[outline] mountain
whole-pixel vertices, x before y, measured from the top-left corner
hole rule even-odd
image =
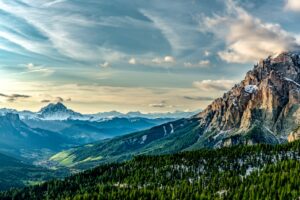
[[[159,199],[182,199],[186,200],[195,199],[245,199],[249,200],[260,199],[298,199],[300,195],[300,178],[299,180],[300,167],[299,156],[300,146],[299,142],[273,146],[270,145],[238,146],[228,148],[223,148],[215,150],[204,150],[178,153],[180,154],[157,156],[139,156],[128,162],[102,165],[94,169],[78,174],[74,175],[63,180],[50,181],[43,184],[18,190],[12,190],[0,194],[0,199],[7,200],[13,199],[17,200],[58,199]]]
[[[43,108],[37,113],[38,117],[39,118],[45,120],[61,120],[59,121],[70,119],[83,119],[83,115],[67,108],[60,102],[56,104],[52,104],[52,103],[47,106]]]
[[[36,128],[32,128],[27,125],[21,120],[17,114],[7,113],[7,114],[0,116],[0,151],[5,152],[19,156],[26,157],[30,159],[34,159],[40,155],[45,155],[62,150],[73,144],[68,138],[58,133],[52,132],[47,130]]]
[[[103,139],[111,138],[117,136],[124,135],[130,133],[148,129],[155,126],[174,120],[173,119],[163,118],[154,119],[140,118],[113,118],[100,121],[70,120],[59,121],[31,120],[25,120],[23,121],[31,127],[43,129],[59,133],[74,140],[79,144],[83,144],[97,141]]]
[[[285,52],[276,56],[267,58],[259,62],[252,70],[248,72],[243,80],[220,98],[213,101],[206,109],[190,118],[167,123],[147,130],[103,141],[93,144],[72,149],[53,157],[52,160],[59,163],[68,158],[72,158],[72,166],[76,166],[83,169],[94,166],[100,163],[115,161],[120,161],[128,159],[135,155],[144,154],[160,154],[169,153],[206,148],[217,148],[241,144],[251,145],[260,143],[275,144],[283,143],[288,141],[288,136],[299,126],[300,112],[299,104],[300,100],[300,58],[298,53],[292,52]],[[101,158],[96,160],[92,158]]]
[[[33,120],[56,121],[76,120],[87,121],[100,121],[107,120],[115,118],[129,118],[127,119],[135,118],[156,119],[160,119],[164,118],[173,119],[187,118],[192,116],[198,113],[197,111],[191,112],[178,111],[165,113],[142,113],[138,111],[134,112],[123,113],[115,111],[98,113],[96,114],[83,114],[79,113],[67,108],[63,103],[57,102],[59,103],[51,103],[44,107],[38,112],[24,111],[19,111],[12,109],[8,109],[4,108],[0,109],[0,115],[4,115],[8,113],[18,114],[22,120]]]
[[[23,111],[19,112],[11,109],[0,109],[0,151],[5,152],[28,159],[36,164],[48,165],[50,163],[43,161],[53,154],[68,148],[122,135],[134,132],[145,130],[158,125],[174,120],[173,118],[157,118],[125,117],[99,118],[96,120],[91,120],[91,115],[84,115],[73,111],[69,109],[61,103],[50,104],[36,113],[28,111]]]
[[[198,111],[192,112],[185,112],[179,111],[163,113],[142,113],[138,111],[134,112],[130,112],[126,113],[126,114],[115,111],[110,111],[112,112],[107,112],[89,115],[91,121],[100,121],[104,119],[121,118],[129,118],[127,119],[134,118],[138,118],[155,119],[164,118],[175,119],[188,118],[198,113]]]
[[[26,186],[43,182],[43,181],[51,179],[55,177],[60,177],[59,173],[42,168],[31,165],[17,159],[0,153],[0,191],[10,189],[8,188],[14,187],[14,188]]]

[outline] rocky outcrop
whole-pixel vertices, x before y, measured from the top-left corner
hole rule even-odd
[[[298,127],[298,128],[294,130],[294,131],[289,134],[288,138],[288,142],[293,142],[300,139],[300,127]]]
[[[204,127],[204,132],[200,134],[210,133],[211,136],[219,136],[213,141],[215,146],[226,146],[238,143],[249,144],[260,142],[260,139],[272,142],[270,143],[287,141],[289,133],[297,127],[300,123],[300,110],[299,106],[300,100],[300,56],[298,53],[286,52],[274,57],[269,57],[259,62],[252,70],[247,73],[243,81],[236,85],[228,92],[224,94],[222,98],[217,99],[202,112],[194,117],[199,119],[200,127]],[[254,127],[256,132],[252,133]],[[249,134],[254,134],[255,138]]]

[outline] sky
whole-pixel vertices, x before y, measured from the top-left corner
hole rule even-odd
[[[252,69],[253,65],[263,58],[284,51],[298,50],[300,41],[300,27],[298,22],[300,15],[300,0],[294,0],[129,0],[0,0],[0,107],[37,111],[48,103],[62,102],[74,110],[86,113],[94,113],[115,110],[123,112],[133,111],[152,112],[165,112],[178,110],[191,111],[205,108],[215,98],[219,97],[236,83],[243,79],[246,72]]]

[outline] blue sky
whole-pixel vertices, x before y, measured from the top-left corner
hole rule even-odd
[[[298,21],[300,14],[300,2],[296,0],[165,0],[109,0],[12,0],[0,2],[0,71],[2,75],[0,82],[0,107],[37,110],[48,102],[64,101],[67,105],[79,111],[89,113],[113,110],[125,111],[139,110],[145,112],[161,112],[179,110],[194,110],[203,108],[215,98],[220,96],[235,83],[242,79],[244,75],[259,59],[283,51],[298,49],[300,28]]]

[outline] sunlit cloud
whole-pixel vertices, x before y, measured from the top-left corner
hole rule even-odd
[[[155,64],[172,64],[176,63],[176,59],[174,57],[170,56],[166,56],[163,58],[158,57],[153,59],[152,62]]]
[[[220,38],[224,39],[226,43],[226,49],[218,52],[220,58],[229,63],[240,63],[255,62],[260,59],[283,51],[294,50],[300,47],[294,35],[291,34],[286,31],[278,24],[264,22],[258,18],[254,17],[242,8],[236,5],[236,3],[231,0],[227,0],[227,15],[222,16],[216,15],[213,17],[205,17],[203,23],[204,27],[205,27],[203,31],[208,31],[213,33]]]
[[[300,1],[298,0],[285,0],[286,2],[285,9],[288,10],[293,11],[300,12]]]
[[[137,62],[135,58],[131,58],[128,62],[129,64],[133,65],[137,64]]]

